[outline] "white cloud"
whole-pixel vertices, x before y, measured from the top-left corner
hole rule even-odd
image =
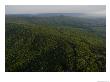
[[[45,13],[83,13],[88,15],[105,16],[106,14],[106,6],[104,5],[62,5],[64,6],[58,5],[53,5],[55,6],[49,5],[37,5],[39,6],[33,5],[10,5],[6,6],[6,14],[30,14]]]

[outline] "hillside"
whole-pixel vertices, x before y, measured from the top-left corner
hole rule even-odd
[[[28,72],[26,71],[33,72],[64,72],[105,72],[106,70],[106,23],[105,19],[101,18],[85,18],[66,16],[62,16],[64,15],[58,16],[45,17],[33,16],[12,15],[10,16],[11,15],[7,16],[6,15],[5,39],[6,39],[5,44],[6,51],[5,52],[5,71],[9,72],[11,71],[16,72],[14,71],[23,72]]]

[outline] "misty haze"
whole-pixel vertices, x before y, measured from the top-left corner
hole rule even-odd
[[[37,5],[6,5],[5,10],[5,63],[5,71],[8,72],[106,72],[106,6],[104,5],[61,5]]]

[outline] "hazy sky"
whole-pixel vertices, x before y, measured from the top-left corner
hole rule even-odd
[[[104,5],[90,5],[92,6],[88,5],[66,5],[68,6],[64,5],[63,6],[59,5],[55,5],[57,6],[53,5],[55,6],[51,5],[38,5],[40,6],[36,5],[38,6],[34,5],[7,5],[5,8],[6,14],[31,14],[46,13],[80,13],[85,14],[89,16],[89,15],[92,16],[105,16],[106,14],[106,6]]]

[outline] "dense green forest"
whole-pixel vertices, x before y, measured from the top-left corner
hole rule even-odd
[[[59,72],[105,72],[106,70],[106,23],[105,18],[83,18],[77,17],[65,16],[61,15],[61,16],[42,17],[38,16],[10,15],[6,15],[5,30],[5,71],[8,72]]]

